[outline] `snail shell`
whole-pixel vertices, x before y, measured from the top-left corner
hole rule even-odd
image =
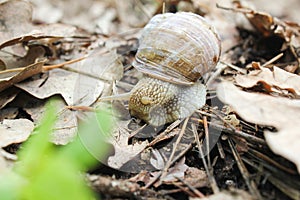
[[[205,102],[206,91],[205,86],[197,81],[206,73],[214,69],[219,59],[221,50],[220,39],[214,28],[202,17],[193,13],[183,12],[174,14],[170,13],[161,14],[154,16],[144,28],[140,40],[140,45],[136,54],[133,66],[138,70],[142,72],[145,76],[135,87],[132,91],[129,102],[129,108],[131,115],[135,116],[143,120],[152,125],[157,126],[167,123],[189,116],[197,109],[203,106]]]

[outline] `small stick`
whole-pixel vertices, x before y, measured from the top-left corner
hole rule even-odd
[[[135,130],[128,136],[128,140],[129,140],[133,137],[148,125],[146,124],[143,125],[143,126]]]
[[[219,114],[213,110],[211,111],[225,124],[229,126],[229,128],[216,124],[215,124],[208,122],[212,127],[222,130],[225,132],[229,134],[236,135],[240,136],[246,139],[246,140],[253,141],[253,142],[261,144],[266,145],[266,144],[265,140],[259,138],[243,132],[236,129],[233,125],[229,123],[225,120]],[[230,127],[231,131],[229,129]]]
[[[93,112],[96,110],[94,108],[87,106],[70,106],[72,105],[64,107],[67,109],[73,110],[76,111],[74,110],[79,111],[84,111]]]
[[[179,144],[185,132],[188,120],[190,119],[188,118],[186,118],[183,124],[183,126],[180,132],[176,141],[173,145],[173,148],[170,156],[162,172],[162,174],[160,180],[161,180],[167,175],[168,171],[168,170],[172,164],[172,161],[174,157],[177,147]]]
[[[229,137],[228,141],[230,148],[237,163],[237,165],[241,173],[244,180],[245,180],[246,184],[247,185],[250,192],[255,198],[256,199],[262,200],[262,198],[260,194],[254,181],[252,180],[250,180],[250,175],[241,158],[234,146],[233,143]]]
[[[186,149],[181,152],[172,160],[171,161],[169,165],[171,166],[179,159],[184,155],[185,155],[188,150],[191,149],[192,145],[192,143],[188,145]],[[153,181],[150,181],[147,185],[143,187],[143,189],[147,189],[148,188],[158,180],[161,176],[162,175],[162,171],[158,172],[152,180]]]
[[[165,0],[164,1],[162,5],[162,14],[164,14],[166,10],[165,8],[165,4],[166,4]]]
[[[170,125],[160,134],[153,140],[146,146],[149,147],[153,146],[163,138],[170,132],[175,128],[181,123],[181,120],[177,120]]]
[[[266,161],[266,162],[270,163],[280,169],[288,173],[296,175],[298,173],[292,169],[286,167],[282,165],[281,165],[274,160],[258,151],[250,148],[248,151],[255,156]]]
[[[221,9],[235,12],[240,12],[244,14],[253,14],[256,13],[252,10],[248,8],[233,8],[222,6],[218,4],[216,4],[216,7]]]
[[[225,153],[223,148],[220,142],[218,140],[217,145],[217,146],[221,159],[225,159]]]
[[[64,67],[66,65],[72,64],[78,62],[87,58],[87,56],[84,56],[82,57],[68,61],[61,63],[55,65],[43,66],[43,70],[46,71],[52,70],[52,69]]]
[[[246,74],[247,72],[247,70],[245,69],[239,68],[239,67],[229,63],[222,61],[219,62],[239,72],[242,74]]]
[[[210,170],[209,170],[205,159],[204,156],[202,149],[202,145],[200,143],[199,137],[197,133],[197,131],[195,125],[196,124],[192,124],[192,130],[194,134],[195,139],[198,146],[199,152],[205,169],[208,175],[208,178],[211,185],[212,189],[214,193],[218,193],[220,191],[216,183],[216,181],[214,177],[210,172]]]
[[[285,54],[281,53],[279,54],[268,61],[266,62],[262,65],[261,66],[261,67],[265,67],[271,64],[281,58],[281,57]]]
[[[205,116],[203,116],[204,132],[205,132],[206,144],[207,153],[206,156],[207,154],[207,159],[208,167],[209,171],[212,171],[211,161],[210,159],[209,148],[210,150],[209,145],[209,139],[208,126],[207,117]]]
[[[191,185],[189,184],[181,178],[176,176],[175,178],[176,178],[189,188],[197,197],[204,198],[205,196],[205,195],[201,193],[201,192]],[[179,187],[179,185],[175,185],[178,187],[181,189],[183,189]],[[185,189],[184,191],[186,191]]]

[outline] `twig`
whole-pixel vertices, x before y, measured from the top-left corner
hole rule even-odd
[[[239,67],[229,63],[222,61],[219,62],[239,72],[242,74],[246,74],[247,72],[247,70],[245,69],[239,68]]]
[[[253,141],[252,142],[261,144],[266,145],[266,144],[265,140],[262,139],[246,133],[236,129],[233,125],[229,123],[220,116],[216,111],[212,110],[211,110],[222,122],[228,126],[229,126],[229,128],[221,125],[209,122],[210,127],[215,128],[219,130],[221,130],[226,133],[239,136],[244,138],[249,141]]]
[[[197,197],[204,198],[205,196],[205,195],[201,193],[201,192],[191,185],[189,184],[181,178],[176,176],[176,178],[189,188]],[[179,185],[175,185],[178,187],[179,187]]]
[[[153,177],[151,181],[150,181],[143,187],[142,188],[142,189],[146,189],[150,187],[152,185],[161,177],[162,171],[160,171],[154,176],[156,177]]]
[[[176,151],[177,147],[179,144],[185,132],[188,120],[190,119],[188,118],[186,118],[184,122],[181,130],[175,143],[173,144],[173,148],[170,156],[162,172],[160,179],[160,181],[167,175],[168,171],[168,170],[172,164],[173,159]]]
[[[216,183],[216,181],[213,175],[213,174],[210,173],[210,170],[209,170],[205,159],[204,156],[202,149],[202,145],[200,143],[199,136],[198,136],[195,124],[192,124],[192,130],[194,134],[195,139],[198,146],[199,151],[201,159],[202,159],[203,164],[208,176],[209,181],[211,185],[212,189],[214,193],[218,193],[220,191]]]
[[[52,70],[52,69],[64,67],[65,65],[69,65],[83,60],[87,58],[87,56],[83,56],[83,57],[75,59],[61,63],[55,65],[43,66],[43,70],[46,71]]]
[[[243,156],[243,161],[257,170],[262,174],[266,175],[266,174],[270,173],[270,174],[267,178],[271,183],[285,194],[291,198],[296,200],[300,199],[300,196],[299,185],[297,190],[297,185],[295,188],[295,182],[291,182],[291,181],[286,179],[288,178],[283,173],[280,178],[273,176],[275,175],[277,176],[281,173],[273,171],[272,173],[275,174],[273,175],[269,172],[267,172],[262,168],[260,164],[256,164],[248,159],[244,157]],[[297,180],[296,180],[297,182],[299,181]]]
[[[208,128],[207,117],[205,116],[203,116],[204,131],[205,133],[206,142],[207,158],[208,168],[211,173],[212,174],[213,174],[212,169],[210,157],[209,150],[210,149],[209,144],[209,137]]]
[[[195,194],[190,190],[189,189],[189,188],[183,186],[179,183],[177,182],[172,183],[176,186],[182,191],[188,194],[190,198],[191,197],[195,197]]]
[[[266,62],[262,65],[260,66],[265,67],[271,64],[281,58],[281,57],[285,54],[281,53],[279,54],[268,61]]]
[[[164,0],[162,6],[162,13],[163,15],[166,11],[166,4],[165,0]]]
[[[225,159],[225,153],[223,148],[219,140],[217,143],[217,146],[221,159]]]
[[[252,180],[250,180],[250,175],[247,169],[242,161],[242,160],[234,146],[230,138],[229,137],[228,141],[230,148],[237,163],[237,165],[241,173],[241,174],[245,181],[247,186],[248,186],[250,192],[255,198],[256,199],[262,200],[262,198],[260,194],[254,181]]]
[[[129,140],[133,137],[148,125],[146,124],[145,124],[139,128],[135,130],[128,136],[128,140]]]
[[[92,175],[88,175],[87,178],[89,184],[93,189],[99,193],[112,199],[150,199],[150,198],[158,200],[175,200],[172,197],[165,194],[162,194],[161,191],[155,191],[151,189],[147,189],[140,187],[140,185],[136,183],[129,181],[128,179],[124,180],[120,179],[116,179],[106,176]]]
[[[213,84],[215,80],[228,66],[227,66],[223,64],[218,64],[217,66],[217,70],[213,72],[214,73],[209,76],[207,82],[206,80],[206,85],[208,88]]]
[[[94,112],[95,110],[96,109],[88,106],[73,106],[69,105],[71,106],[67,106],[64,108],[69,109],[75,111],[76,110],[77,111],[81,111]]]
[[[222,6],[218,4],[216,4],[216,7],[221,9],[235,12],[240,12],[244,14],[254,14],[254,11],[248,8],[233,8]]]
[[[170,125],[160,134],[146,146],[149,147],[150,147],[154,145],[158,142],[162,140],[165,136],[175,128],[181,123],[181,120],[177,120]]]
[[[286,172],[294,175],[298,174],[297,172],[278,163],[277,162],[266,155],[265,155],[260,152],[250,148],[248,151],[250,154],[253,154],[253,156],[261,159],[269,163]]]

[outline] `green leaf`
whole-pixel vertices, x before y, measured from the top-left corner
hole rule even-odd
[[[32,136],[23,145],[22,149],[18,152],[19,160],[15,167],[15,172],[8,173],[3,176],[0,175],[0,193],[1,199],[41,199],[45,200],[60,199],[71,199],[75,200],[96,199],[93,191],[89,188],[84,180],[84,171],[92,167],[105,155],[108,150],[108,144],[105,142],[109,136],[111,125],[111,118],[107,111],[99,111],[86,123],[79,127],[78,135],[73,142],[63,147],[57,147],[51,143],[49,141],[56,119],[56,112],[55,100],[51,100],[47,105],[45,115],[40,125],[36,127]]]

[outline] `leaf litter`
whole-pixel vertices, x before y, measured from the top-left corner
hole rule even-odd
[[[68,1],[55,5],[50,1],[45,1],[42,5],[36,0],[34,4],[21,0],[12,0],[0,4],[0,20],[6,23],[0,26],[0,74],[1,142],[3,142],[0,166],[5,168],[11,165],[10,155],[14,155],[14,146],[25,141],[30,136],[31,130],[39,121],[43,115],[45,102],[54,96],[59,103],[58,120],[51,139],[55,145],[67,145],[75,136],[78,122],[93,114],[93,110],[103,107],[113,107],[111,115],[115,116],[113,133],[107,142],[111,145],[111,152],[102,163],[118,177],[123,176],[123,179],[111,177],[105,172],[97,170],[88,176],[92,187],[106,199],[123,194],[134,198],[159,197],[171,199],[179,194],[187,199],[207,198],[212,199],[268,199],[299,198],[299,158],[296,153],[299,145],[297,129],[299,88],[298,77],[299,57],[297,51],[299,44],[299,25],[295,22],[283,20],[281,16],[294,17],[286,10],[280,10],[282,15],[275,17],[267,12],[258,10],[248,2],[214,1],[166,1],[165,7],[166,11],[191,11],[205,16],[215,25],[221,36],[223,49],[221,63],[212,75],[215,79],[210,86],[212,94],[203,109],[196,112],[183,126],[178,122],[165,127],[154,128],[143,124],[136,119],[131,119],[127,107],[127,99],[108,102],[101,102],[106,96],[117,95],[129,92],[141,76],[131,65],[138,45],[139,31],[155,13],[159,13],[164,9],[162,1],[146,0],[130,0],[126,3],[117,1],[90,1],[78,3],[72,10]],[[27,122],[28,131],[18,131]],[[255,181],[250,179],[249,170],[256,177]],[[217,95],[213,95],[218,84]],[[230,105],[229,111],[223,110]],[[15,127],[10,130],[7,125]],[[45,20],[44,14],[50,17]]]

